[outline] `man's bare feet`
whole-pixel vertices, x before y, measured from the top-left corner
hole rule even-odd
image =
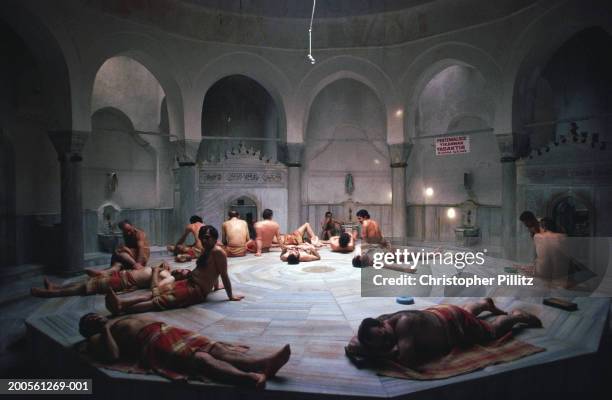
[[[111,289],[110,289],[105,298],[105,303],[107,308],[113,315],[117,315],[121,313],[121,307],[120,300],[113,290]]]
[[[510,316],[515,317],[518,322],[526,324],[529,327],[540,328],[542,327],[542,323],[540,319],[534,315],[523,310],[518,309],[511,311]]]
[[[264,374],[256,373],[250,373],[251,377],[253,378],[254,386],[257,389],[264,389],[266,385],[266,377]]]
[[[44,283],[44,287],[49,290],[50,289],[55,289],[55,285],[50,282],[46,276],[43,281]]]
[[[487,297],[482,300],[486,303],[486,308],[485,310],[490,312],[494,315],[507,315],[507,312],[504,311],[496,307],[492,298]]]
[[[274,377],[278,371],[287,363],[290,357],[291,353],[290,345],[286,344],[283,348],[266,360],[266,363],[263,372],[267,378]]]

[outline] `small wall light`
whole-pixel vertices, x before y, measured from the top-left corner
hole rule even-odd
[[[454,208],[449,208],[447,211],[447,217],[450,219],[454,219],[456,216],[456,212]]]

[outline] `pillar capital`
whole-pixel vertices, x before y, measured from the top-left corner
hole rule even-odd
[[[180,167],[185,166],[195,166],[197,159],[198,152],[201,140],[182,139],[172,142],[172,147],[174,152],[174,156]]]
[[[411,152],[413,144],[409,142],[402,143],[392,144],[388,145],[389,149],[390,159],[390,164],[391,168],[405,168]]]
[[[301,167],[302,157],[304,149],[304,143],[287,143],[286,145],[285,158],[284,163],[289,167]]]
[[[514,144],[514,137],[513,133],[508,133],[504,134],[495,134],[498,146],[501,156],[501,162],[513,162],[517,160],[516,152]]]
[[[87,131],[65,130],[53,130],[48,132],[49,137],[60,159],[61,160],[66,158],[72,161],[80,161],[82,152],[85,145],[91,134],[92,133]]]

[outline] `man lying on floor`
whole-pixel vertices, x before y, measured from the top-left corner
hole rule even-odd
[[[72,283],[60,286],[53,284],[46,278],[44,280],[44,288],[31,288],[31,295],[38,297],[58,297],[83,295],[106,294],[111,290],[119,292],[135,289],[161,287],[173,283],[175,278],[171,275],[169,265],[165,263],[161,264],[152,268],[148,267],[136,270],[123,270],[119,271],[113,270],[98,276],[90,277],[84,282],[80,282]]]
[[[281,261],[286,262],[291,265],[299,264],[300,262],[304,262],[315,261],[320,260],[320,256],[315,246],[309,243],[303,243],[299,245],[282,245],[282,251],[280,257]]]
[[[345,253],[349,253],[355,251],[355,243],[354,239],[352,235],[346,232],[345,232],[338,236],[333,236],[328,239],[324,241],[320,241],[320,243],[325,245],[329,245],[332,252]]]
[[[289,361],[291,350],[288,344],[269,357],[257,358],[250,357],[244,354],[245,347],[216,342],[197,333],[168,325],[164,323],[139,316],[131,316],[113,320],[109,320],[95,313],[83,315],[79,323],[79,331],[87,340],[87,352],[101,362],[112,362],[138,359],[140,365],[172,380],[205,377],[227,383],[252,386],[260,389],[265,387],[266,380],[274,376],[282,366]]]
[[[485,343],[504,336],[517,324],[524,324],[528,327],[542,327],[541,321],[535,316],[522,310],[514,310],[509,314],[497,308],[491,298],[486,298],[476,302],[468,303],[461,307],[453,305],[439,305],[421,311],[417,310],[402,311],[391,314],[382,315],[377,318],[365,318],[359,328],[357,337],[353,337],[347,348],[347,353],[375,359],[379,358],[388,359],[404,366],[413,368],[446,354],[456,347],[468,347],[472,345]],[[491,323],[476,317],[486,311],[498,316]]]
[[[232,295],[232,288],[227,269],[227,258],[223,249],[217,246],[218,232],[214,227],[208,225],[202,227],[199,232],[199,237],[203,245],[203,254],[197,259],[196,268],[192,271],[172,271],[176,281],[171,284],[160,287],[156,287],[146,294],[126,299],[120,299],[111,289],[106,297],[106,306],[113,314],[130,313],[136,313],[185,307],[204,302],[208,294],[217,288],[218,279],[221,278],[229,300],[234,301],[240,301],[244,296]]]

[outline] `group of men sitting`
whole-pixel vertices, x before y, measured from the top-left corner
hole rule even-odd
[[[249,249],[259,256],[277,243],[281,250],[281,258],[291,264],[319,259],[317,246],[329,244],[334,252],[349,253],[355,249],[355,237],[347,232],[321,241],[307,223],[288,235],[280,235],[279,226],[272,218],[272,211],[266,210],[261,221],[255,225],[257,235],[255,241],[248,240],[248,229],[233,211],[223,226],[222,246],[218,243],[219,233],[213,226],[205,225],[199,217],[193,217],[178,243],[169,249],[178,256],[197,257],[195,269],[172,269],[164,262],[152,267],[147,266],[151,252],[145,234],[126,220],[118,223],[126,243],[113,254],[110,268],[100,271],[88,270],[88,281],[58,286],[44,279],[44,288],[32,288],[32,295],[43,297],[102,294],[106,296],[106,306],[113,316],[111,320],[93,313],[82,316],[79,327],[81,334],[88,339],[88,351],[101,361],[112,362],[122,358],[133,358],[149,369],[171,379],[205,376],[219,381],[262,388],[290,358],[291,350],[288,344],[268,357],[256,358],[245,355],[244,349],[214,340],[193,332],[133,314],[184,307],[203,302],[211,291],[225,289],[229,301],[240,301],[245,296],[233,294],[226,257],[246,254]],[[356,337],[351,340],[346,350],[371,358],[388,358],[409,366],[415,366],[424,361],[449,352],[455,345],[467,346],[500,337],[515,325],[540,326],[540,321],[534,316],[523,311],[515,311],[508,315],[495,307],[491,298],[463,307],[444,305],[421,311],[412,310],[363,320]],[[367,211],[361,210],[356,214],[362,226],[361,238],[367,242],[385,245],[379,225],[369,218]],[[478,319],[477,315],[486,310],[498,316],[493,323]],[[132,296],[120,296],[116,293],[136,289],[149,289]],[[191,233],[196,241],[190,246],[183,244]]]
[[[338,227],[340,223],[333,219],[331,212],[326,213],[322,226],[322,238],[316,235],[308,221],[289,234],[280,234],[280,224],[273,220],[273,210],[267,209],[262,214],[263,220],[259,221],[254,224],[256,235],[255,239],[250,238],[248,225],[235,210],[228,211],[228,219],[222,225],[222,242],[218,244],[225,252],[228,257],[242,257],[250,253],[260,256],[274,247],[281,248],[280,259],[291,264],[319,260],[320,256],[317,249],[328,244],[332,252],[349,253],[354,251],[357,232],[342,232]],[[198,232],[204,225],[202,219],[197,216],[192,216],[177,244],[168,246],[168,250],[174,254],[176,262],[185,262],[198,257],[202,252],[202,244],[198,238]],[[360,210],[357,214],[358,221],[361,225],[361,239],[367,243],[372,243],[376,244],[385,243],[379,224],[371,218],[367,210]],[[191,246],[184,243],[189,236],[193,236],[194,242]]]

